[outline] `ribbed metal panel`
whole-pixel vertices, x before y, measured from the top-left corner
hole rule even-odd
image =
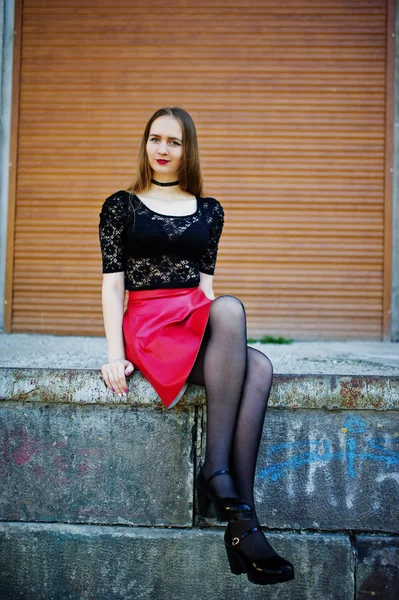
[[[54,1],[24,0],[23,11],[12,330],[65,334],[103,334],[101,307],[101,264],[97,230],[99,209],[106,196],[131,184],[143,126],[154,110],[165,105],[181,105],[191,113],[197,124],[207,193],[218,198],[225,208],[226,222],[215,279],[215,292],[239,295],[247,309],[249,335],[275,334],[300,339],[381,339],[383,296],[385,97],[386,53],[386,0],[306,0],[268,1],[127,0],[90,2],[86,0]]]

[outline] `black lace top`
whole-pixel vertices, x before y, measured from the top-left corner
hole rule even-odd
[[[196,287],[200,284],[199,271],[213,276],[215,267],[219,240],[224,222],[224,212],[220,203],[214,198],[202,198],[197,195],[197,208],[194,213],[186,216],[171,216],[158,213],[150,209],[135,195],[121,189],[106,199],[100,212],[99,235],[102,255],[103,273],[125,272],[125,289],[130,290],[168,288]]]

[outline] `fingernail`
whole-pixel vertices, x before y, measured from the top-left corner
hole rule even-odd
[[[110,390],[114,392],[115,390],[113,388],[109,388],[112,389]]]
[[[118,397],[121,397],[123,395],[120,393],[118,393]]]
[[[124,391],[123,396],[126,397],[126,393]]]

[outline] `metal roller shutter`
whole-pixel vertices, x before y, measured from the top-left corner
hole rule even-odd
[[[163,105],[179,105],[189,110],[197,124],[207,193],[221,200],[227,216],[215,278],[215,292],[239,295],[247,309],[249,335],[273,334],[302,339],[381,339],[383,334],[384,274],[384,224],[386,132],[386,65],[387,0],[288,0],[284,2],[219,0],[167,2],[161,0],[77,1],[25,0],[19,7],[22,19],[18,125],[13,126],[17,153],[14,236],[9,248],[12,253],[12,332],[103,335],[101,307],[101,264],[97,230],[100,206],[107,195],[130,184],[144,124],[153,111]]]

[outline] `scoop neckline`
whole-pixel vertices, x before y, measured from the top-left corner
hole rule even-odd
[[[143,206],[152,213],[160,216],[167,217],[180,218],[184,218],[193,216],[197,214],[199,210],[199,196],[195,195],[197,205],[196,206],[196,210],[192,213],[185,215],[174,215],[162,213],[155,211],[149,207],[141,200],[137,194],[131,194],[136,197]]]

